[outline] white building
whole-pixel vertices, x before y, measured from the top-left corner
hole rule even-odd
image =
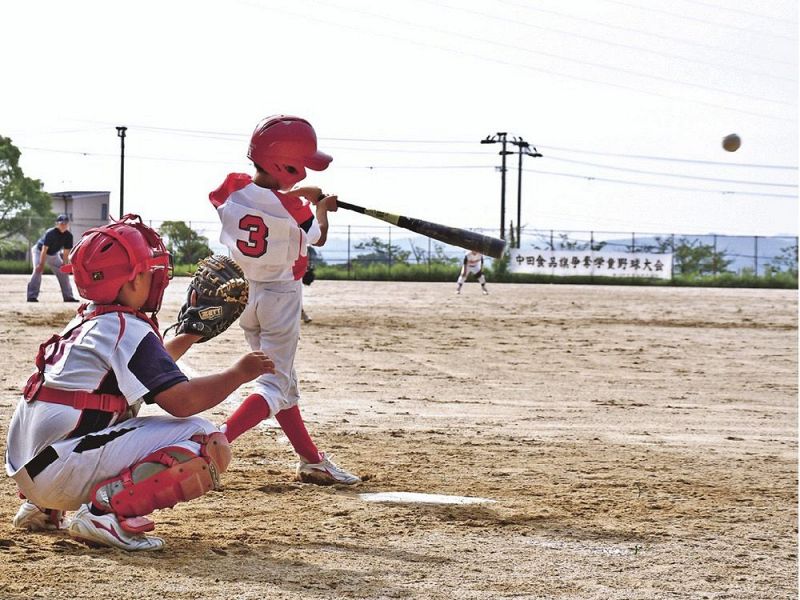
[[[50,194],[52,201],[52,210],[56,215],[67,214],[70,218],[70,229],[76,241],[88,229],[109,223],[109,203],[110,191],[63,191]]]

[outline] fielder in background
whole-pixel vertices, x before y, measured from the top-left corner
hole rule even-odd
[[[302,481],[321,484],[356,484],[361,479],[336,465],[331,456],[319,451],[309,435],[298,407],[300,397],[294,363],[299,338],[303,290],[302,278],[308,266],[308,245],[323,246],[328,235],[328,211],[337,211],[336,196],[326,196],[316,187],[292,188],[306,177],[306,168],[318,171],[325,170],[333,158],[317,149],[316,132],[307,121],[297,117],[280,115],[263,119],[252,134],[248,155],[255,167],[255,176],[233,172],[209,197],[222,223],[220,241],[230,249],[232,257],[242,268],[250,284],[249,300],[239,322],[252,349],[262,351],[274,361],[275,371],[257,379],[255,392],[243,401],[222,428],[230,442],[268,417],[274,416],[300,458],[295,474]]]
[[[272,370],[272,363],[262,352],[249,352],[223,372],[188,380],[175,363],[201,336],[181,333],[164,344],[155,319],[172,272],[170,256],[157,233],[143,224],[138,216],[126,215],[120,222],[88,230],[71,253],[71,264],[65,268],[73,273],[82,296],[93,302],[80,305],[77,314],[61,333],[41,344],[36,360],[36,372],[30,377],[8,428],[6,471],[16,482],[24,501],[13,520],[14,527],[32,530],[52,530],[65,527],[71,536],[93,545],[105,545],[127,550],[158,550],[165,544],[161,538],[145,535],[155,524],[144,515],[200,496],[216,488],[232,457],[227,439],[212,423],[195,415],[220,403],[242,384]],[[142,402],[158,404],[168,415],[136,417]],[[76,514],[65,523],[63,511],[77,510]]]
[[[79,302],[74,295],[68,274],[60,270],[60,266],[69,262],[69,253],[73,246],[73,236],[69,229],[69,216],[61,213],[56,220],[56,226],[47,230],[44,234],[31,249],[33,272],[27,287],[27,302],[38,302],[44,268],[47,264],[55,274],[59,284],[64,302]]]
[[[486,281],[483,272],[484,259],[483,255],[475,251],[470,251],[465,255],[460,273],[457,282],[457,287],[456,294],[461,294],[461,289],[464,283],[470,275],[474,275],[481,285],[482,291],[484,295],[488,295],[488,291],[486,287]]]

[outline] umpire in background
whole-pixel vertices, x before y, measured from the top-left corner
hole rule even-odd
[[[33,268],[33,273],[27,287],[27,302],[38,302],[44,266],[48,264],[58,280],[64,302],[80,302],[75,298],[68,274],[61,272],[60,267],[69,261],[69,253],[73,246],[73,236],[69,229],[69,216],[61,213],[56,220],[56,226],[47,230],[44,234],[31,249]]]

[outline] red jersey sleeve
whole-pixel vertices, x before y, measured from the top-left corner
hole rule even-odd
[[[226,178],[224,182],[216,189],[209,194],[209,198],[215,209],[220,207],[233,193],[247,186],[253,181],[250,175],[242,173],[231,173]]]

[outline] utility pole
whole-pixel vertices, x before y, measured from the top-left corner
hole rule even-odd
[[[534,146],[532,152],[530,144],[522,138],[515,138],[511,143],[517,146],[519,158],[518,163],[518,177],[517,218],[516,247],[520,249],[521,237],[521,213],[522,197],[521,193],[522,185],[522,166],[523,154],[532,157],[541,157],[541,155]]]
[[[125,146],[125,140],[127,127],[123,126],[116,126],[117,134],[121,141],[121,152],[120,175],[120,202],[119,217],[124,216],[124,168]]]
[[[501,175],[501,200],[500,223],[500,238],[505,240],[505,197],[506,181],[505,177],[506,173],[506,156],[512,152],[506,150],[507,140],[507,132],[499,132],[493,136],[488,136],[479,142],[482,144],[487,144],[502,143],[502,149],[500,153],[502,158]]]

